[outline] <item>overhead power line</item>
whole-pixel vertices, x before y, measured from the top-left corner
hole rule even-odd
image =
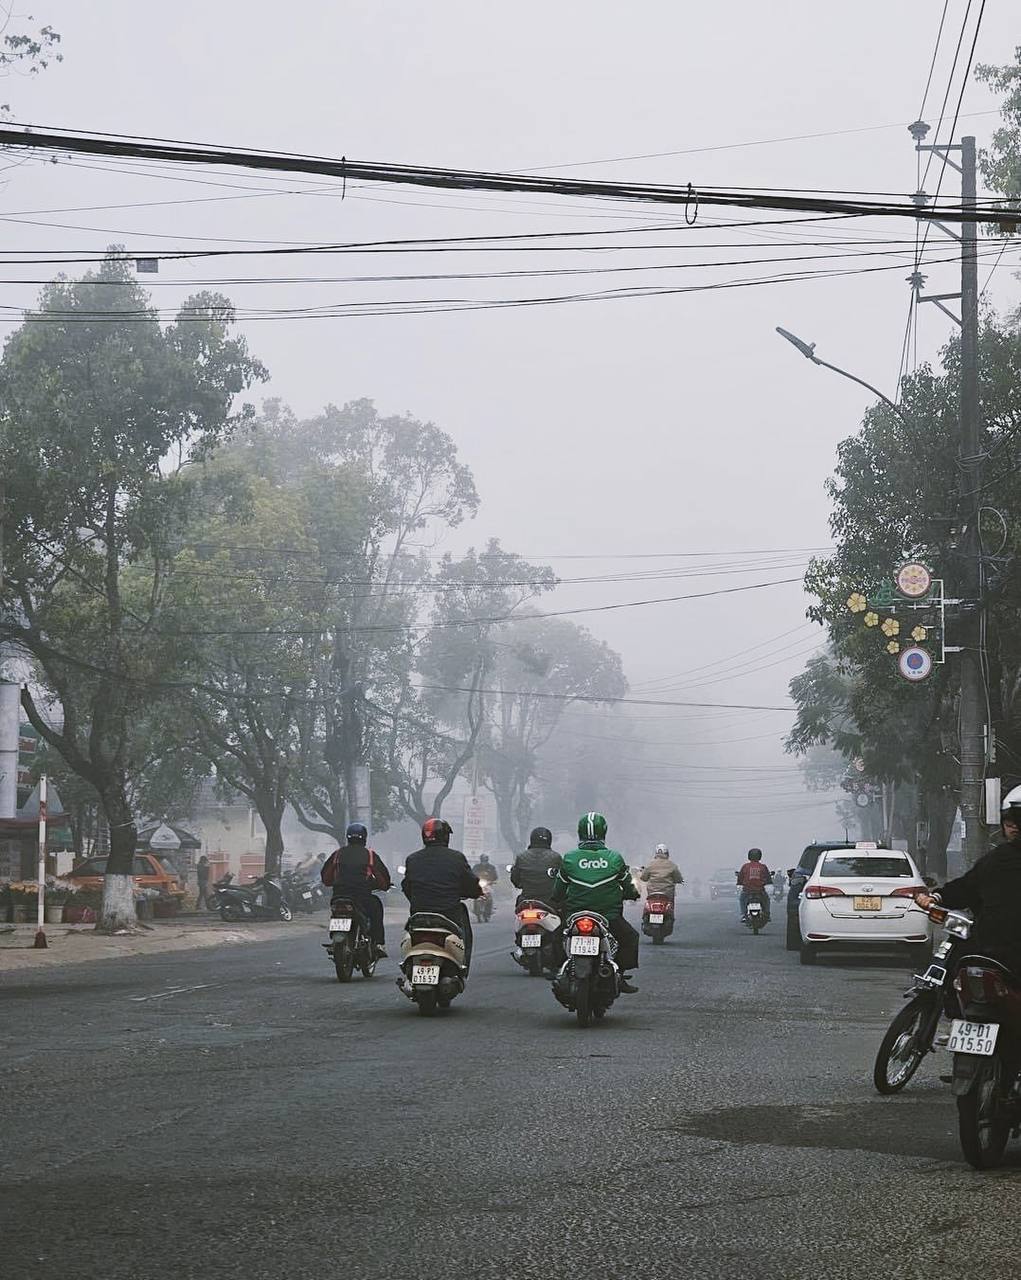
[[[694,219],[700,205],[795,212],[885,216],[958,222],[987,222],[989,207],[966,208],[961,201],[920,209],[910,201],[885,199],[886,193],[876,193],[877,199],[862,199],[855,194],[802,193],[788,190],[702,187],[630,183],[373,162],[196,144],[173,140],[141,139],[125,135],[58,132],[19,125],[0,128],[0,145],[36,151],[61,152],[139,159],[324,175],[346,181],[358,180],[441,189],[543,193],[577,197],[602,197],[681,207]],[[1021,212],[1000,210],[997,219],[1021,226]]]

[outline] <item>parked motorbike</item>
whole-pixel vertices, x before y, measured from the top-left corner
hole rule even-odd
[[[548,904],[536,899],[522,901],[516,910],[516,923],[515,947],[512,958],[532,976],[537,977],[545,972],[554,973],[564,960],[561,932],[561,919]]]
[[[234,885],[231,876],[227,875],[213,886],[221,919],[226,922],[265,920],[292,920],[292,912],[284,897],[283,886],[279,878],[271,876],[255,877],[249,885],[242,886]]]
[[[750,891],[744,921],[756,936],[769,922],[770,918],[768,897],[765,890]]]
[[[465,946],[461,931],[453,921],[440,914],[420,912],[412,915],[407,922],[401,945],[401,975],[397,980],[397,986],[408,998],[415,1002],[421,1015],[432,1016],[439,1009],[446,1009],[465,986],[464,962]]]
[[[480,923],[489,922],[492,916],[493,908],[492,885],[488,880],[480,880],[480,884],[483,891],[480,897],[474,899],[473,907],[476,921]]]
[[[581,912],[570,917],[564,929],[564,947],[567,957],[553,982],[553,994],[563,1006],[575,1013],[580,1026],[587,1027],[592,1020],[601,1020],[620,992],[620,971],[614,959],[618,945],[609,930],[608,920],[594,912]]]
[[[946,1046],[953,1054],[952,1091],[957,1101],[959,1138],[966,1161],[976,1169],[990,1169],[1001,1164],[1009,1138],[1021,1135],[1021,979],[996,960],[986,956],[970,954],[964,953],[958,958],[953,981],[956,1002]],[[942,908],[929,908],[928,915],[938,923],[950,913]]]
[[[311,915],[317,908],[317,899],[321,898],[321,894],[316,893],[317,886],[312,882],[298,876],[293,871],[284,873],[281,877],[284,897],[293,912],[302,912]]]
[[[912,985],[904,994],[909,1001],[894,1017],[879,1047],[873,1070],[873,1083],[878,1092],[885,1095],[897,1093],[907,1085],[928,1053],[938,1047],[937,1034],[941,1015],[953,1016],[954,996],[949,980],[951,951],[970,936],[971,920],[960,912],[936,908],[926,913],[945,928],[948,936],[938,945],[925,972],[914,976]]]
[[[649,894],[646,899],[642,920],[642,933],[651,938],[654,945],[661,945],[674,930],[674,902],[668,897]]]
[[[334,964],[338,982],[349,983],[357,966],[365,979],[372,977],[378,960],[375,946],[372,941],[369,923],[361,910],[350,900],[336,899],[332,902],[329,929],[329,941],[323,944]]]

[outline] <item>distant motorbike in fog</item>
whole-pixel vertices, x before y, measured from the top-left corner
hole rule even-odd
[[[221,918],[225,922],[272,920],[291,921],[292,911],[285,899],[283,886],[279,878],[266,875],[254,878],[250,885],[238,886],[232,883],[233,877],[229,874],[213,885],[217,907]]]
[[[770,921],[768,896],[765,890],[748,891],[747,905],[744,922],[756,936]]]
[[[646,899],[642,920],[642,933],[651,938],[654,945],[661,945],[673,931],[675,917],[673,900],[666,896],[661,896],[650,893]]]
[[[475,899],[473,904],[476,921],[481,923],[490,921],[493,911],[492,884],[483,878],[480,882],[483,891],[481,896]]]

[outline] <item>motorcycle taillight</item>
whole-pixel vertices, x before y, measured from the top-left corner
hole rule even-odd
[[[996,970],[972,966],[966,966],[958,970],[954,980],[955,989],[965,1003],[994,1003],[1009,996],[1009,989],[1002,977]]]

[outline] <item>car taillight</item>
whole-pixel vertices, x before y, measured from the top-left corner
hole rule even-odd
[[[525,909],[520,912],[520,918],[523,922],[534,923],[540,921],[543,917],[545,913],[536,909]]]
[[[819,899],[827,897],[842,896],[846,896],[843,891],[835,886],[822,884],[809,884],[805,890],[805,897],[808,899]]]
[[[591,918],[582,916],[575,922],[575,926],[578,932],[584,934],[590,934],[595,932],[596,928],[596,922]]]
[[[925,892],[925,886],[905,886],[907,887],[898,888],[892,891],[889,896],[896,898],[913,898],[920,893]]]
[[[967,966],[958,970],[954,980],[954,987],[966,1002],[988,1003],[1003,999],[1009,995],[1009,988],[1002,978],[996,971],[975,966]]]

